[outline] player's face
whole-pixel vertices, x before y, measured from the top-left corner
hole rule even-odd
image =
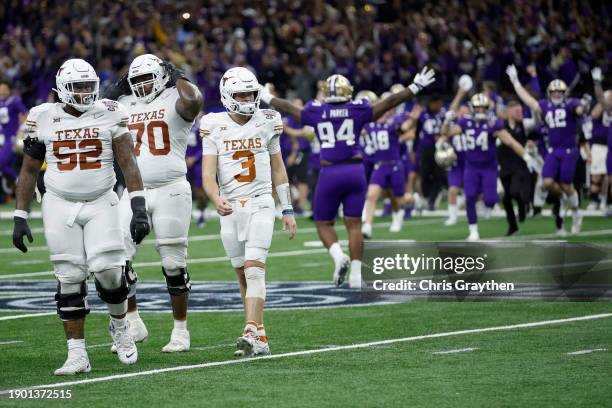
[[[153,78],[154,80],[153,74],[146,74],[134,77],[131,80],[132,84],[139,86],[139,92],[144,96],[149,95],[153,90]]]
[[[479,106],[474,108],[474,113],[477,114],[486,114],[487,112],[487,108],[485,107]]]
[[[440,111],[442,107],[442,101],[440,100],[433,100],[429,103],[428,107],[430,111],[431,112],[436,113]]]
[[[0,99],[5,99],[9,97],[10,95],[10,87],[6,84],[2,83],[1,85],[0,83]]]
[[[556,101],[561,101],[563,100],[564,94],[562,91],[552,91],[550,94],[551,100]]]
[[[523,116],[522,106],[520,104],[516,104],[516,105],[509,106],[507,109],[508,117],[515,121],[519,121],[522,120]]]
[[[241,102],[254,102],[255,100],[255,92],[239,92],[241,93],[237,93],[233,94],[233,97],[236,101]]]
[[[74,98],[76,103],[81,104],[89,104],[93,103],[93,97],[92,93],[95,92],[96,83],[92,81],[86,82],[77,82],[72,84],[72,90],[74,94]]]

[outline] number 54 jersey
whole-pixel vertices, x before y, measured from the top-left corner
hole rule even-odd
[[[200,136],[202,137],[203,155],[218,155],[218,168],[217,173],[221,194],[230,201],[245,197],[252,197],[264,194],[272,194],[272,182],[271,177],[270,154],[275,154],[281,151],[279,140],[279,136],[283,131],[283,124],[280,114],[273,110],[262,109],[256,112],[246,124],[240,125],[230,118],[229,114],[225,112],[217,113],[209,113],[202,118],[200,126]]]
[[[122,105],[114,101],[104,99],[96,102],[94,107],[77,117],[65,112],[62,103],[46,103],[32,108],[26,120],[25,137],[35,143],[43,143],[46,148],[45,158],[47,165],[44,180],[47,189],[62,198],[72,201],[92,201],[112,189],[116,181],[113,166],[114,157],[112,139],[128,133],[127,123],[128,119],[126,110]]]
[[[176,86],[164,90],[150,103],[141,102],[133,94],[118,99],[127,109],[129,116],[129,128],[133,136],[135,153],[143,182],[145,188],[157,188],[186,177],[187,170],[185,159],[188,139],[194,121],[188,122],[177,113],[175,106],[179,96]]]

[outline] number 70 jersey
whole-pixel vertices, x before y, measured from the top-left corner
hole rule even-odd
[[[279,137],[283,130],[283,124],[280,114],[273,110],[262,109],[257,111],[247,123],[243,125],[236,123],[226,112],[216,113],[209,113],[202,118],[200,124],[200,135],[202,139],[203,155],[217,155],[217,174],[221,195],[230,200],[267,194],[272,194],[272,187],[270,155],[280,153],[281,149],[279,141]]]

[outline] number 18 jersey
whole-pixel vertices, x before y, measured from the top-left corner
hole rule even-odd
[[[333,163],[339,163],[350,159],[361,154],[358,138],[365,124],[372,122],[373,116],[372,107],[366,99],[358,100],[335,104],[312,101],[306,104],[301,113],[301,124],[312,126],[320,143],[320,159]]]
[[[267,194],[272,194],[272,185],[270,159],[270,155],[281,152],[279,137],[283,130],[283,124],[280,114],[273,110],[264,109],[256,112],[246,124],[242,125],[236,123],[226,112],[206,114],[201,120],[200,127],[203,155],[217,155],[217,174],[221,195],[230,200]]]
[[[185,177],[187,171],[185,157],[189,135],[194,121],[188,122],[177,113],[175,106],[179,96],[176,86],[166,89],[149,103],[139,101],[133,94],[118,99],[127,108],[129,116],[129,128],[132,134],[135,152],[144,187],[149,188],[157,188]]]

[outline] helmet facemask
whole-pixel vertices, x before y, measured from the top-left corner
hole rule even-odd
[[[259,109],[260,99],[260,93],[259,89],[255,90],[237,91],[231,94],[222,93],[222,100],[223,104],[228,112],[247,116],[251,116]],[[249,94],[247,93],[255,94],[251,101],[247,101],[237,100],[236,97],[239,94]]]
[[[66,104],[73,107],[80,112],[84,112],[90,110],[98,99],[99,93],[99,79],[97,78],[94,80],[81,80],[65,82],[58,82],[56,91],[60,100]]]
[[[146,73],[140,74],[127,78],[131,89],[136,98],[145,103],[150,103],[160,93],[165,89],[166,77],[159,72],[150,72]]]

